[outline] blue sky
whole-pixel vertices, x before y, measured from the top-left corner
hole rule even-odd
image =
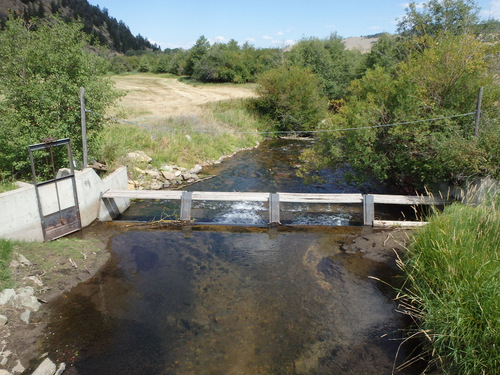
[[[124,22],[130,29],[134,35],[140,34],[163,48],[190,48],[202,34],[212,43],[217,42],[225,43],[234,38],[240,45],[247,41],[257,47],[265,48],[287,46],[305,37],[315,37],[324,38],[335,32],[342,37],[361,36],[384,32],[395,32],[397,19],[404,15],[408,1],[396,0],[253,0],[249,1],[233,0],[144,0],[140,2],[129,0],[89,0],[90,3],[108,9],[109,15]],[[475,2],[482,8],[482,17],[500,19],[500,0],[479,0]]]

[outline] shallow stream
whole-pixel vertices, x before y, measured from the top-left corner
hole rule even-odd
[[[219,226],[194,225],[177,228],[140,224],[118,227],[109,244],[111,259],[95,277],[62,296],[51,307],[51,319],[42,348],[59,356],[53,360],[69,364],[66,374],[89,375],[230,374],[388,374],[408,356],[405,345],[395,360],[403,328],[408,324],[395,309],[390,288],[368,276],[397,284],[398,274],[393,261],[385,262],[343,250],[342,244],[371,232],[369,228],[347,227],[342,223],[325,227],[263,228],[258,225],[234,226],[232,220],[221,221]],[[296,144],[270,143],[270,147],[243,153],[228,163],[212,167],[209,173],[219,176],[189,188],[193,190],[319,192],[359,192],[354,187],[335,181],[334,174],[327,176],[330,182],[321,186],[307,186],[297,182],[292,164],[296,156]],[[160,203],[147,202],[133,206],[125,218],[151,218],[164,209]],[[287,162],[268,164],[266,154],[274,147],[290,154]],[[415,370],[407,369],[398,374],[415,374]],[[342,213],[350,222],[353,212]]]

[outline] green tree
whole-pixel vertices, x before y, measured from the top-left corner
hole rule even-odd
[[[379,66],[366,72],[364,77],[353,82],[345,104],[333,120],[332,129],[355,128],[361,129],[323,135],[312,158],[321,158],[326,163],[348,162],[361,177],[371,174],[382,180],[388,180],[402,188],[420,188],[444,181],[459,183],[470,177],[489,175],[498,177],[500,160],[498,156],[498,133],[500,133],[498,101],[500,97],[500,90],[494,79],[487,56],[494,54],[495,47],[480,41],[471,36],[446,34],[437,38],[425,37],[427,47],[422,51],[418,48],[411,52],[407,60],[398,64],[391,72]],[[486,89],[483,98],[482,131],[478,137],[474,137],[474,119],[471,115],[437,121],[409,122],[442,117],[447,117],[473,112],[475,108],[478,88],[482,86]],[[386,127],[378,126],[393,123],[401,125]]]
[[[29,174],[27,145],[41,142],[43,138],[50,137],[61,138],[68,137],[72,140],[75,155],[78,159],[82,148],[79,92],[81,87],[86,88],[86,101],[87,107],[98,113],[102,113],[118,96],[110,80],[104,77],[106,61],[90,50],[88,37],[81,31],[82,25],[78,23],[67,24],[57,18],[52,18],[47,22],[25,23],[20,19],[12,19],[6,22],[6,28],[0,35],[0,121],[0,174]],[[103,124],[102,117],[89,113],[87,117],[88,135],[91,153]]]
[[[472,0],[431,0],[423,3],[423,8],[419,8],[416,2],[411,2],[407,8],[405,17],[399,22],[398,27],[399,33],[405,36],[417,36],[428,35],[435,36],[439,33],[445,32],[457,35],[469,32],[478,22],[478,17],[479,9],[476,2]]]
[[[287,55],[287,60],[290,64],[299,66],[309,69],[319,77],[325,95],[330,99],[341,99],[345,94],[350,81],[355,78],[355,74],[357,67],[357,62],[354,52],[346,50],[341,38],[332,33],[329,38],[325,39],[312,38],[304,39],[297,43]]]
[[[288,131],[306,131],[315,129],[320,122],[326,117],[326,100],[322,95],[320,81],[317,76],[308,69],[296,66],[286,67],[282,66],[270,70],[262,75],[258,80],[257,92],[260,96],[257,102],[258,108],[275,123],[279,130]]]
[[[190,50],[186,61],[183,73],[189,76],[193,75],[195,66],[203,57],[210,49],[210,44],[208,40],[203,35],[198,38],[195,44]]]

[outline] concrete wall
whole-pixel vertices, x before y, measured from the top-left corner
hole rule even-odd
[[[76,170],[75,175],[82,227],[89,226],[97,217],[101,220],[108,220],[123,212],[129,205],[129,199],[117,199],[112,202],[103,203],[100,198],[101,194],[108,189],[127,189],[128,181],[126,167],[122,167],[103,179],[98,176],[93,169],[87,168],[80,172]],[[0,238],[28,241],[44,241],[35,189],[32,185],[24,186],[18,189],[0,194]],[[55,183],[39,188],[43,213],[47,215],[59,211]],[[60,198],[61,210],[74,204],[71,180],[65,180],[57,183],[57,188]]]

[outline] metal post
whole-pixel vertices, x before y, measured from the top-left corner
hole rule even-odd
[[[477,138],[479,131],[479,125],[481,110],[481,106],[483,91],[483,87],[481,87],[479,88],[477,104],[475,115],[475,123],[474,136],[476,136]]]
[[[83,168],[86,168],[88,164],[88,152],[87,143],[86,122],[86,117],[85,96],[84,98],[85,89],[82,87],[80,87],[80,91],[81,113],[81,117],[82,135],[83,157]]]

